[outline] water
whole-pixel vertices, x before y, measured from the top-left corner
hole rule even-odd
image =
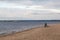
[[[8,33],[21,31],[33,28],[40,26],[41,28],[41,24],[42,25],[47,22],[48,24],[55,23],[59,23],[60,21],[56,20],[58,21],[52,20],[54,21],[48,20],[50,21],[45,20],[47,21],[41,20],[37,21],[39,20],[34,21],[36,20],[33,21],[29,20],[30,21],[26,20],[20,21],[19,20],[15,21],[14,20],[12,21],[0,21],[0,34]]]

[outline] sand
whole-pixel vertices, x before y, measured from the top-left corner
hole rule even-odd
[[[49,24],[49,27],[45,28],[44,27],[42,28],[36,28],[28,30],[21,32],[16,33],[14,34],[1,37],[0,36],[0,40],[60,40],[60,24]]]

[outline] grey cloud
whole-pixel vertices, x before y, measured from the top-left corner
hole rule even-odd
[[[60,9],[60,0],[32,0],[33,2],[33,4],[38,5],[42,5],[48,8],[53,8]]]
[[[12,3],[16,4],[17,5],[32,5],[34,3],[32,1],[28,0],[5,0],[0,2]]]
[[[10,3],[15,3],[17,5],[42,5],[47,7],[48,8],[60,8],[60,0],[0,0],[0,1],[4,2],[3,1]]]
[[[16,5],[41,5],[49,9],[49,10],[50,8],[53,9],[54,8],[54,9],[60,9],[60,0],[0,0],[0,2],[12,3],[12,4],[16,4]],[[10,9],[5,9],[4,7],[3,9],[0,9],[0,12],[1,14],[0,14],[1,19],[30,19],[30,18],[23,18],[23,16],[24,14],[22,16],[21,18],[19,12],[22,14],[22,13],[25,13],[25,11],[21,9],[21,10],[20,9],[12,9],[10,8]],[[46,19],[53,19],[54,18],[54,19],[57,19],[58,18],[59,19],[60,16],[60,13],[54,13],[49,11],[42,10],[42,11],[41,10],[37,10],[36,11],[34,10],[34,11],[32,11],[32,13],[30,13],[31,15],[35,16],[32,19],[35,19],[35,17],[39,19],[40,18],[43,17],[43,20],[45,17]],[[18,13],[19,15],[17,15],[17,17],[15,17],[14,18],[12,17],[12,18],[10,18],[8,16],[6,17],[7,14],[9,13],[10,14],[12,15],[12,14],[17,14]],[[37,17],[36,15],[38,15]],[[3,12],[3,11],[5,11]],[[53,16],[51,17],[51,16]],[[27,11],[27,10],[26,10]],[[2,12],[2,13],[1,12]],[[21,13],[22,12],[22,13]],[[29,14],[29,13],[28,13]],[[19,16],[19,17],[18,17]],[[57,16],[57,17],[56,17]],[[39,18],[38,17],[39,17]]]
[[[0,20],[33,20],[31,18],[27,18],[19,17],[0,17]]]

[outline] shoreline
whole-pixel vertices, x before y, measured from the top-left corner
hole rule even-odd
[[[40,28],[42,27],[33,28],[28,30],[20,31],[22,32],[17,32],[3,36],[0,37],[0,40],[16,40],[14,39],[19,40],[17,39],[22,40],[39,40],[37,39],[41,40],[45,39],[46,40],[50,39],[48,40],[60,40],[60,35],[59,37],[60,33],[60,30],[59,32],[60,28],[60,23],[56,24],[48,24],[49,27],[45,28],[44,27]]]
[[[27,31],[38,28],[44,28],[42,27],[37,26],[39,27],[37,27],[33,28],[35,27],[27,29],[21,31],[15,32],[17,31],[13,31],[9,33],[4,33],[0,34],[0,37],[3,37],[16,34],[16,33],[20,33],[26,31]],[[44,25],[39,25],[42,26]]]
[[[17,33],[17,31],[12,31],[9,33],[4,33],[0,34],[0,37],[3,37],[11,35],[18,33],[25,32],[23,31],[28,31],[33,29],[42,28],[44,28],[44,25],[38,25],[38,27],[33,28],[35,27],[27,29],[20,31],[20,29]],[[60,24],[60,23],[54,23],[51,25],[59,24]],[[46,25],[50,25],[52,24],[48,24]],[[43,27],[41,27],[41,26],[42,26]]]

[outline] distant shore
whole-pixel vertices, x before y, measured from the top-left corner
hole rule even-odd
[[[13,34],[0,37],[0,40],[60,40],[60,23],[55,23],[57,24],[48,24],[49,27],[45,28],[43,27],[41,28],[37,27],[39,28],[34,28],[20,32],[14,33]]]

